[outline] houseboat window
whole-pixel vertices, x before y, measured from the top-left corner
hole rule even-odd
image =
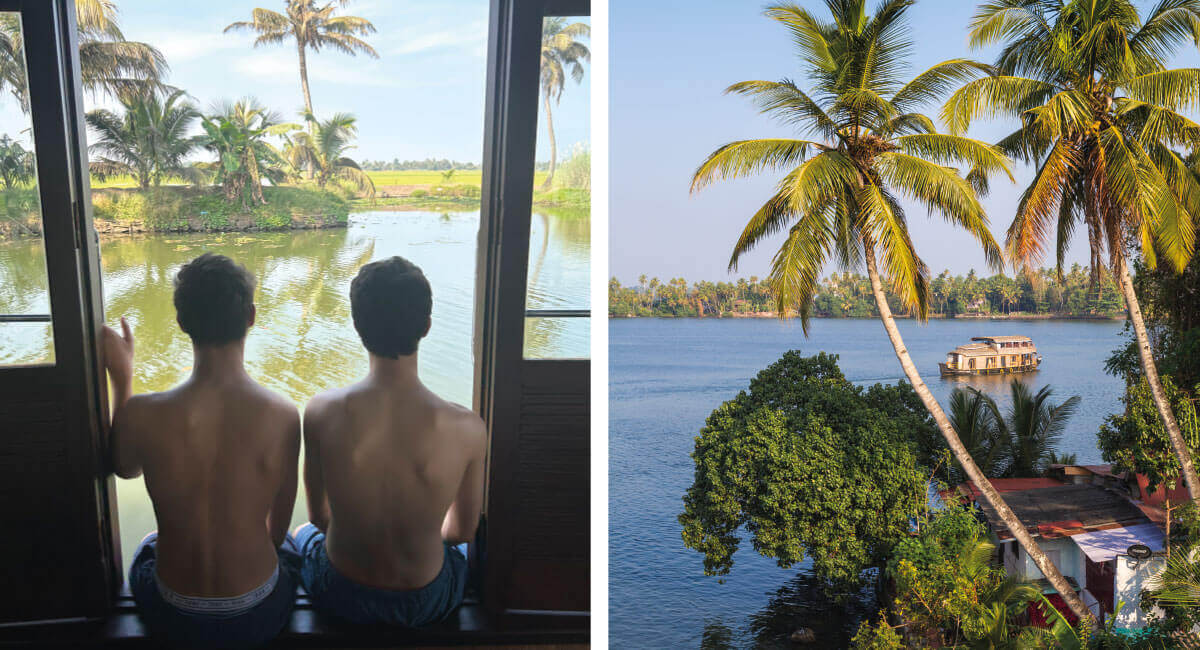
[[[31,120],[28,107],[27,77],[20,14],[16,12],[0,12],[0,58],[5,69],[3,89],[0,95],[0,241],[0,366],[54,364],[55,358],[44,241],[42,237],[42,217]]]
[[[546,16],[543,25],[537,147],[527,284],[524,358],[535,359],[589,358],[590,354],[590,158],[590,21],[588,17]]]
[[[319,174],[287,159],[271,161],[275,183],[264,183],[265,205],[255,208],[249,219],[275,219],[269,232],[249,221],[226,232],[107,233],[114,222],[105,215],[136,214],[136,195],[149,196],[129,177],[93,178],[93,200],[100,243],[107,322],[126,315],[138,339],[135,392],[161,391],[185,379],[191,370],[190,342],[175,324],[170,282],[181,265],[205,251],[229,255],[257,277],[257,321],[247,337],[246,366],[251,376],[303,407],[317,392],[355,382],[367,372],[368,360],[351,322],[349,286],[362,264],[399,254],[421,267],[433,288],[432,327],[419,348],[422,381],[441,396],[464,405],[472,405],[475,369],[473,338],[486,93],[489,0],[458,0],[452,4],[354,1],[334,4],[336,14],[369,20],[375,31],[357,36],[371,48],[350,54],[330,47],[307,51],[308,90],[316,123],[306,123],[296,43],[255,45],[255,29],[223,30],[234,22],[252,21],[251,6],[235,7],[226,3],[172,3],[150,13],[121,0],[120,26],[126,38],[160,48],[170,67],[166,82],[189,93],[187,100],[205,118],[221,123],[225,102],[251,95],[284,133],[262,137],[280,153],[305,145],[310,130],[337,129],[332,120],[353,120],[352,128],[339,130],[341,152],[319,164],[352,160],[362,173],[337,165],[322,188]],[[142,479],[116,481],[122,560],[128,565],[140,540],[156,523]],[[542,249],[541,285],[544,296],[559,297],[563,260],[581,254],[585,276],[587,248],[555,228]],[[167,178],[158,192],[187,207],[192,192],[202,193],[216,220],[241,212],[221,200],[221,186],[213,179],[194,191],[177,178]],[[195,26],[196,43],[183,47],[164,39],[179,22]],[[85,94],[86,110],[125,111],[116,98]],[[308,521],[304,488],[299,489],[291,526]],[[189,162],[213,165],[217,154],[203,146],[190,153]],[[573,106],[578,90],[570,80],[561,104]],[[329,228],[287,217],[294,208]],[[195,120],[188,135],[204,136],[201,120]],[[92,128],[89,143],[101,136]]]

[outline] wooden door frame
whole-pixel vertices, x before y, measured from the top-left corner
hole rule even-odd
[[[524,359],[527,279],[540,87],[540,53],[543,19],[548,16],[590,16],[590,0],[490,0],[484,149],[474,326],[475,381],[473,406],[487,424],[489,439],[485,503],[485,513],[503,516],[515,507],[516,477],[509,473],[491,471],[494,466],[516,467],[518,450],[514,424],[519,420],[522,398],[522,364],[577,364],[582,362],[534,361]],[[486,558],[505,559],[513,557],[512,539],[484,533],[482,554],[482,597],[491,612],[511,612],[504,601],[504,584],[512,567],[501,561],[488,562]]]
[[[58,595],[62,602],[17,603],[0,611],[0,622],[44,618],[97,618],[108,612],[120,583],[120,562],[115,539],[115,502],[109,497],[113,483],[103,458],[102,421],[105,411],[100,360],[96,357],[100,316],[98,253],[92,224],[86,153],[74,4],[73,0],[0,0],[0,11],[20,12],[45,253],[55,357],[55,363],[0,369],[0,390],[12,395],[38,386],[46,405],[57,405],[59,411],[51,420],[35,406],[7,415],[16,463],[25,457],[23,448],[45,463],[58,492],[33,526],[76,531],[66,538],[43,540],[57,564],[53,567],[29,566],[26,571],[73,576],[75,593]],[[0,602],[30,597],[25,589],[12,589]],[[18,430],[41,432],[42,440],[23,440]],[[35,529],[16,533],[36,535]]]

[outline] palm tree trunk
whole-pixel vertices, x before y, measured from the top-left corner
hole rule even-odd
[[[1082,620],[1091,618],[1090,612],[1059,570],[1050,561],[976,464],[956,433],[946,415],[921,378],[905,346],[894,320],[879,278],[872,241],[864,239],[864,256],[872,290],[883,324],[906,376],[927,409],[933,417],[956,459],[1022,547],[1061,596],[1072,612]]]
[[[306,113],[305,121],[308,123],[310,136],[313,132],[313,122],[314,118],[307,73],[306,46],[305,42],[297,38],[300,77]],[[305,166],[305,172],[307,180],[312,181],[314,174],[314,169],[309,161]],[[308,118],[312,115],[312,119]]]
[[[1183,438],[1162,385],[1152,353],[1144,320],[1126,263],[1123,256],[1118,261],[1119,279],[1135,334],[1141,365],[1159,414],[1165,426],[1173,449],[1181,464],[1183,477],[1190,497],[1193,501],[1200,499],[1200,486],[1190,452]]]
[[[544,92],[544,104],[547,121],[550,150],[550,157],[548,174],[540,188],[541,191],[547,191],[550,187],[555,172],[557,155],[556,148],[556,141],[553,123],[549,89]]]
[[[297,45],[298,49],[300,77],[306,112],[311,115],[313,111],[307,73],[306,48],[305,43],[297,39]]]

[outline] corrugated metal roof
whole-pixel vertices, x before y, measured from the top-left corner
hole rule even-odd
[[[1086,532],[1151,522],[1149,518],[1126,496],[1100,486],[1088,484],[1059,486],[1005,492],[1005,501],[1031,534],[1047,537],[1068,536]],[[983,512],[994,534],[1003,540],[1012,537],[1006,526],[992,507],[983,499],[975,499],[977,504]]]
[[[1079,534],[1071,538],[1093,562],[1104,562],[1126,554],[1129,547],[1135,544],[1147,545],[1153,551],[1165,551],[1165,537],[1162,530],[1156,524],[1146,523],[1129,526]]]

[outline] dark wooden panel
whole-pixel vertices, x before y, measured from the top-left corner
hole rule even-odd
[[[512,517],[512,568],[506,596],[509,609],[588,611],[590,603],[590,362],[540,360],[523,362],[514,488],[516,504]]]

